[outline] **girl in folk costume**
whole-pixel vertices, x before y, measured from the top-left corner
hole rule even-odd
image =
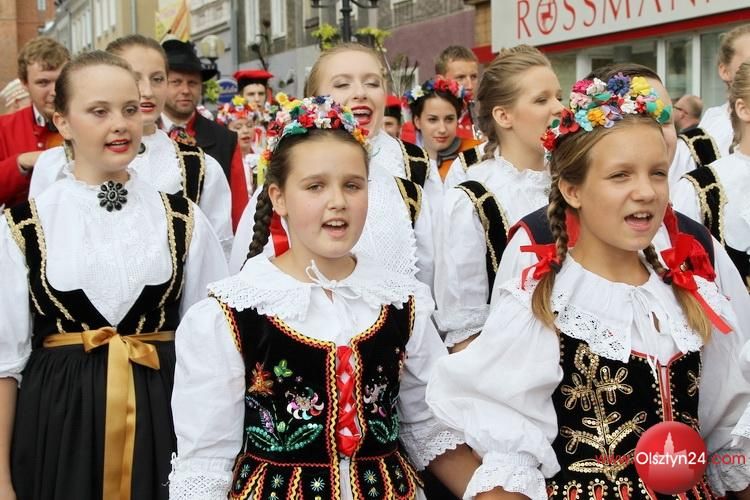
[[[520,218],[544,205],[548,197],[550,179],[539,138],[561,111],[559,82],[546,57],[534,47],[523,45],[501,52],[485,71],[478,90],[479,124],[488,141],[484,151],[484,161],[465,168],[457,159],[447,176],[440,235],[436,248],[435,296],[438,308],[436,315],[438,326],[446,335],[446,344],[459,348],[480,332],[489,312],[489,299],[497,267],[504,249],[508,230]]]
[[[713,272],[703,245],[687,233],[674,232],[674,247],[662,252],[663,265],[652,243],[668,208],[668,164],[665,141],[658,120],[664,119],[664,105],[643,78],[615,77],[608,82],[584,80],[574,84],[570,108],[564,111],[556,131],[548,134],[544,141],[551,154],[552,187],[547,215],[554,243],[526,248],[540,256],[538,263],[501,287],[481,336],[466,349],[439,362],[428,385],[427,400],[438,416],[454,428],[464,430],[467,443],[483,458],[467,489],[466,498],[582,498],[657,498],[655,491],[639,477],[635,467],[635,448],[640,436],[657,423],[673,420],[700,432],[710,453],[747,454],[750,447],[733,444],[732,432],[750,399],[750,391],[737,356],[747,339],[747,325],[738,324],[735,306],[709,279]],[[658,498],[715,498],[727,491],[739,491],[747,498],[750,466],[709,464],[706,475],[686,492]]]
[[[14,488],[19,499],[168,498],[169,454],[176,448],[170,409],[174,364],[174,331],[184,310],[204,296],[207,283],[227,275],[220,244],[202,212],[185,197],[159,193],[128,167],[138,151],[143,128],[136,79],[128,63],[102,50],[85,53],[66,65],[56,83],[54,122],[76,157],[66,168],[65,177],[25,204],[6,210],[0,220],[0,268],[4,280],[0,292],[0,445],[0,489]]]
[[[262,116],[261,112],[255,109],[251,103],[241,96],[237,95],[229,102],[220,107],[217,113],[216,121],[238,134],[238,145],[240,146],[249,196],[251,197],[253,193],[257,176],[257,166],[260,153],[264,147],[266,135],[265,129],[260,123]]]
[[[140,94],[140,113],[143,118],[143,128],[142,145],[130,168],[137,173],[140,179],[150,184],[158,190],[167,193],[181,193],[197,204],[206,215],[228,256],[230,252],[233,237],[231,223],[231,194],[228,182],[218,162],[199,148],[176,143],[156,125],[163,110],[167,91],[167,61],[163,48],[153,39],[135,34],[116,39],[108,45],[107,51],[122,57],[131,65],[137,77]],[[63,146],[46,151],[40,158],[39,167],[32,179],[29,197],[36,197],[54,182],[65,177],[64,168],[68,160]]]
[[[386,270],[366,256],[354,257],[350,252],[361,234],[367,217],[368,163],[364,134],[351,112],[324,96],[283,103],[284,108],[269,128],[269,145],[263,157],[269,163],[263,188],[275,211],[285,218],[292,246],[285,254],[272,258],[262,254],[272,207],[261,203],[250,258],[239,274],[210,285],[210,296],[187,313],[178,331],[177,364],[173,402],[178,448],[170,485],[171,498],[299,498],[310,499],[421,498],[415,470],[429,466],[458,492],[462,492],[477,460],[452,432],[436,422],[423,400],[424,387],[435,360],[447,354],[430,320],[432,305],[429,289],[412,277]],[[400,451],[399,438],[410,455]]]
[[[720,159],[708,166],[703,166],[684,175],[677,185],[672,198],[675,208],[705,225],[716,239],[723,244],[745,282],[750,286],[750,208],[747,196],[750,186],[750,126],[750,63],[743,63],[737,72],[730,87],[729,103],[731,111],[731,119],[734,130],[733,153]]]
[[[371,143],[368,200],[368,216],[363,234],[354,250],[354,254],[370,256],[387,268],[403,274],[414,275],[431,287],[433,281],[434,247],[429,203],[422,190],[427,175],[428,159],[424,150],[399,142],[384,131],[382,127],[386,98],[382,66],[378,55],[370,48],[352,43],[339,45],[321,54],[311,70],[305,89],[306,96],[329,95],[336,101],[351,108],[360,126],[367,131]],[[246,260],[251,239],[257,197],[249,203],[237,232],[230,262],[230,271],[238,270]],[[288,240],[280,219],[274,215],[271,224],[272,236],[265,251],[270,255],[279,255],[288,248]]]
[[[472,99],[471,94],[455,81],[437,77],[407,91],[404,97],[410,109],[418,140],[428,153],[430,160],[430,173],[428,177],[432,182],[425,183],[425,190],[429,195],[434,217],[439,217],[439,210],[443,196],[443,182],[452,163],[460,153],[476,146],[481,142],[472,138],[464,139],[457,137],[458,120]]]

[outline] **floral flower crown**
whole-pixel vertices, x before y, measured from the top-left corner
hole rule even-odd
[[[226,103],[219,108],[217,112],[216,121],[223,125],[227,125],[230,123],[239,119],[259,119],[261,115],[244,97],[237,95],[232,98],[231,102]]]
[[[549,152],[554,150],[563,136],[583,130],[589,132],[598,127],[610,128],[626,114],[640,114],[653,117],[661,125],[670,119],[672,110],[671,106],[665,106],[646,79],[640,76],[630,77],[619,73],[605,82],[597,78],[580,80],[573,85],[570,97],[570,108],[563,108],[560,119],[556,119],[541,138],[545,149]]]
[[[276,97],[279,107],[268,126],[267,131],[267,146],[260,156],[258,163],[258,185],[263,184],[265,177],[265,173],[273,154],[282,138],[289,135],[305,134],[312,129],[343,129],[352,135],[359,143],[368,149],[368,143],[366,137],[368,131],[360,126],[349,108],[334,102],[330,96],[324,96],[308,97],[301,100],[290,98],[285,93],[278,93]]]
[[[462,101],[464,105],[468,104],[472,97],[471,92],[467,90],[455,80],[437,77],[428,80],[420,85],[415,86],[411,89],[406,91],[404,95],[404,99],[407,105],[411,105],[418,100],[424,97],[428,97],[438,91],[450,94]]]

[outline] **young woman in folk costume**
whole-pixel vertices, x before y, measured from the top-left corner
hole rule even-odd
[[[465,168],[457,159],[446,177],[440,235],[436,247],[435,295],[438,309],[436,316],[438,326],[446,335],[446,344],[459,348],[480,332],[489,312],[489,301],[496,270],[505,246],[507,230],[520,218],[544,205],[547,201],[550,179],[539,138],[561,111],[559,82],[546,57],[534,47],[522,45],[514,48],[503,50],[485,70],[477,93],[479,126],[488,140],[484,150],[484,160]]]
[[[404,97],[410,109],[418,140],[428,153],[430,160],[430,173],[428,177],[431,181],[425,184],[425,190],[428,194],[433,212],[433,220],[440,216],[440,209],[443,196],[443,182],[451,165],[460,153],[473,148],[482,141],[471,138],[460,139],[457,135],[458,120],[472,99],[471,94],[453,80],[436,77],[407,91]]]
[[[270,258],[261,252],[269,232],[271,205],[261,205],[249,259],[238,274],[209,286],[211,296],[190,310],[179,328],[173,407],[179,449],[170,483],[171,499],[269,498],[340,499],[395,498],[423,498],[414,469],[429,467],[459,494],[478,463],[469,449],[456,440],[456,434],[437,423],[424,402],[424,387],[435,360],[448,354],[430,321],[432,306],[429,288],[412,277],[390,271],[365,255],[355,257],[351,251],[362,233],[368,213],[368,155],[363,132],[351,112],[334,104],[330,97],[316,97],[298,101],[282,101],[283,109],[269,128],[270,143],[263,157],[268,163],[263,190],[276,212],[285,219],[291,245],[287,253]],[[399,447],[400,438],[408,455]]]
[[[207,220],[197,206],[182,196],[159,193],[129,167],[139,148],[143,128],[137,79],[125,60],[100,50],[82,54],[66,65],[56,83],[54,122],[76,157],[65,169],[65,177],[25,204],[6,210],[0,219],[0,268],[4,279],[0,292],[0,441],[0,488],[2,497],[26,499],[168,498],[166,483],[170,469],[169,456],[176,449],[170,406],[174,367],[174,334],[183,311],[204,296],[207,284],[228,274],[221,248]]]
[[[371,147],[368,216],[364,232],[354,250],[355,254],[366,254],[380,262],[387,268],[403,274],[416,275],[423,282],[431,286],[433,281],[434,245],[429,204],[421,186],[425,183],[429,164],[426,152],[420,148],[415,149],[396,140],[386,133],[382,127],[386,98],[383,71],[378,54],[368,47],[353,43],[339,45],[321,54],[312,68],[306,86],[306,96],[329,95],[337,102],[350,108],[361,127],[367,131]],[[248,204],[237,232],[230,262],[230,270],[237,271],[246,260],[251,239],[256,204],[261,205],[256,197]],[[266,247],[268,255],[281,255],[288,247],[288,240],[281,220],[275,215],[271,222],[271,236]]]
[[[723,157],[710,165],[701,167],[684,175],[677,185],[672,200],[676,209],[704,224],[718,241],[722,243],[748,287],[750,287],[750,216],[750,207],[747,196],[750,184],[750,62],[741,65],[735,75],[730,87],[729,98],[732,124],[734,129],[733,153]]]
[[[140,113],[143,118],[143,128],[142,145],[130,168],[137,173],[140,179],[150,184],[158,190],[167,193],[181,193],[197,204],[206,215],[221,242],[227,258],[231,250],[233,236],[231,222],[231,196],[230,187],[219,163],[199,148],[176,143],[156,125],[163,110],[167,89],[167,61],[163,48],[153,39],[135,34],[116,39],[108,45],[107,51],[124,58],[131,66],[137,77],[140,94]],[[36,197],[54,182],[65,177],[64,169],[71,154],[61,146],[47,151],[39,159],[39,170],[35,171],[30,188],[30,198]]]
[[[617,76],[605,83],[597,79],[574,84],[570,107],[544,141],[551,151],[552,188],[547,213],[552,242],[527,248],[540,256],[537,264],[500,287],[482,334],[465,350],[439,361],[428,386],[427,401],[439,417],[455,429],[464,429],[466,441],[482,458],[482,465],[475,473],[465,495],[481,500],[493,498],[605,498],[716,498],[728,491],[739,491],[742,499],[749,495],[750,465],[709,465],[705,475],[683,494],[659,495],[637,475],[634,458],[636,444],[644,432],[660,422],[675,420],[700,432],[710,454],[746,455],[750,449],[734,442],[732,432],[750,399],[750,388],[743,376],[737,353],[747,340],[747,327],[739,322],[734,305],[709,278],[712,271],[703,243],[687,233],[674,231],[674,246],[662,252],[663,264],[652,244],[668,208],[668,155],[659,121],[664,119],[664,105],[644,78]]]

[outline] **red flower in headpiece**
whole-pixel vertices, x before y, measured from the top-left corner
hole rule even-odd
[[[284,128],[284,124],[279,121],[274,120],[268,125],[267,132],[267,137],[273,137],[280,136],[282,133]]]
[[[579,130],[580,126],[575,119],[575,115],[571,110],[567,108],[563,108],[561,114],[559,128],[559,132],[561,135],[575,132]]]
[[[310,114],[303,114],[298,117],[299,124],[300,123],[303,127],[307,128],[311,128],[315,126],[315,117]]]
[[[556,145],[557,136],[551,129],[547,129],[545,133],[541,138],[543,146],[547,151],[553,151]]]

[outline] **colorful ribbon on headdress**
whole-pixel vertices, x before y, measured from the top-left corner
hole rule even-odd
[[[725,334],[729,333],[732,329],[710,306],[703,298],[698,291],[698,286],[694,277],[694,272],[688,267],[688,260],[691,256],[694,250],[695,239],[690,235],[683,233],[677,233],[672,241],[673,247],[662,251],[661,255],[668,269],[664,279],[671,280],[673,284],[688,291],[699,303],[713,325],[720,331]]]
[[[520,246],[521,252],[531,252],[535,253],[539,260],[534,264],[522,270],[521,281],[521,288],[525,290],[525,285],[529,272],[533,271],[532,278],[538,280],[551,271],[558,272],[560,269],[560,261],[557,256],[556,244],[536,244],[532,245]]]

